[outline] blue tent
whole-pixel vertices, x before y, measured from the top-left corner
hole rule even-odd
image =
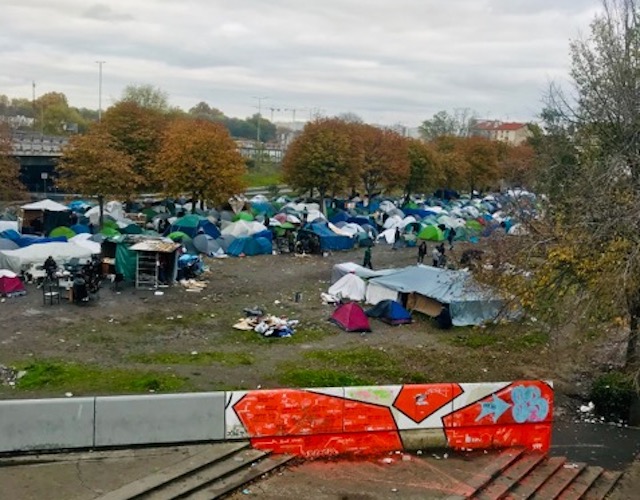
[[[237,238],[230,244],[227,250],[227,255],[238,256],[242,254],[247,256],[251,256],[263,254],[270,254],[272,251],[271,243],[265,238],[260,238],[246,237],[244,238]]]
[[[203,232],[215,239],[221,236],[219,229],[207,218],[193,213],[176,220],[165,232],[165,235],[170,234],[172,232],[181,231],[193,238],[198,234]]]
[[[353,249],[355,242],[355,240],[347,236],[338,235],[329,228],[327,222],[315,221],[314,222],[307,224],[301,232],[305,232],[313,234],[319,238],[320,246],[320,251],[337,250],[342,250]]]
[[[77,234],[85,233],[89,233],[91,232],[89,227],[83,224],[75,224],[70,227],[70,229],[71,229]]]
[[[391,325],[410,324],[412,320],[411,314],[398,302],[393,300],[382,300],[372,308],[366,311],[367,316],[376,318]]]
[[[329,219],[331,223],[336,224],[342,222],[347,222],[350,217],[350,216],[347,212],[343,210],[339,210],[333,215]]]

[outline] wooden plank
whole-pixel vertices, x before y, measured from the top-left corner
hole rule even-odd
[[[120,488],[101,496],[96,500],[129,500],[138,497],[167,483],[175,480],[179,478],[246,448],[249,446],[247,441],[213,444],[209,449],[187,458],[175,464],[150,475],[128,484]]]
[[[559,468],[563,466],[566,461],[565,457],[552,457],[541,463],[529,474],[518,483],[506,497],[509,500],[528,500]]]
[[[583,470],[583,471],[562,493],[559,498],[559,500],[580,500],[583,496],[590,488],[602,473],[604,468],[597,466],[590,466]]]
[[[477,492],[487,485],[490,481],[515,461],[523,454],[524,450],[520,448],[510,448],[503,451],[488,465],[476,474],[472,475],[465,484],[469,487],[470,492],[474,493]],[[444,500],[464,500],[469,496],[451,495]]]
[[[603,500],[613,489],[622,475],[622,472],[614,471],[604,471],[597,479],[592,486],[583,497],[583,500]]]
[[[501,498],[511,490],[514,486],[540,463],[545,459],[545,454],[537,453],[524,454],[507,468],[481,491],[476,496],[477,500],[493,500]]]
[[[253,467],[240,470],[233,474],[216,482],[205,488],[197,491],[186,498],[190,500],[211,500],[220,498],[243,486],[244,485],[253,481],[264,474],[268,473],[292,460],[295,457],[287,455],[279,455],[267,457],[259,462]]]
[[[564,464],[555,474],[551,476],[533,496],[533,500],[552,500],[557,498],[575,479],[582,471],[585,467],[585,464],[579,463],[581,464]]]
[[[267,455],[268,453],[260,450],[248,449],[226,457],[225,459],[216,462],[207,467],[202,468],[193,474],[189,474],[158,489],[145,496],[145,500],[172,500],[178,498],[183,498],[188,495],[213,482],[225,477],[239,469],[251,468],[254,463]]]

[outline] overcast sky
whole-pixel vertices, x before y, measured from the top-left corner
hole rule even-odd
[[[89,0],[0,0],[0,94],[31,98],[33,80],[38,95],[54,90],[64,92],[73,106],[98,109],[98,61],[103,59],[103,109],[115,101],[127,84],[151,84],[169,92],[171,103],[186,110],[202,100],[230,115],[244,118],[256,112],[260,96],[264,117],[278,121],[290,121],[296,108],[296,121],[309,117],[310,113],[331,116],[347,112],[357,113],[367,122],[415,126],[438,111],[469,107],[483,116],[506,120],[532,120],[540,112],[542,96],[549,82],[567,80],[569,40],[588,32],[588,25],[599,8],[600,0],[110,0],[93,3]]]

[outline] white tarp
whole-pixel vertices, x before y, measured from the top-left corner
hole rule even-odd
[[[46,211],[69,211],[70,209],[66,206],[49,199],[45,199],[32,203],[27,204],[20,207],[24,210],[31,211]]]
[[[54,259],[59,266],[66,263],[73,258],[77,258],[81,260],[87,260],[91,258],[92,253],[89,249],[83,248],[73,243],[65,242],[54,242],[50,243],[33,244],[27,247],[14,250],[0,250],[0,268],[7,269],[17,273],[27,269],[33,265],[43,265],[46,259],[50,256]]]
[[[234,236],[235,238],[248,237],[267,230],[266,226],[256,221],[251,221],[239,220],[225,226],[221,231],[221,236]]]
[[[104,215],[107,215],[111,217],[116,221],[124,219],[124,212],[123,207],[121,203],[116,201],[108,201],[104,206]],[[94,206],[87,211],[84,215],[89,218],[90,222],[95,225],[99,224],[99,219],[100,211],[99,206]]]
[[[357,276],[364,279],[387,275],[397,271],[397,269],[387,269],[373,270],[364,267],[352,262],[346,262],[344,263],[340,263],[333,266],[331,274],[331,284],[335,283],[346,274],[353,273]]]
[[[18,225],[18,221],[8,221],[0,220],[0,232],[7,230],[13,230],[17,232],[19,231]]]
[[[364,300],[366,291],[366,285],[365,281],[354,273],[350,273],[345,275],[341,278],[329,288],[328,293],[333,296],[358,302]]]
[[[381,285],[379,285],[370,281],[367,287],[365,301],[369,304],[375,305],[384,300],[391,300],[398,301],[399,296],[398,292]]]

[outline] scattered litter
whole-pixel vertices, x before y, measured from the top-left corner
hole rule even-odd
[[[280,300],[276,300],[275,299],[274,304],[277,305],[281,304],[281,301]]]
[[[585,413],[592,413],[595,408],[595,404],[592,402],[590,402],[586,405],[581,405],[579,409],[580,412]]]
[[[448,455],[449,456],[446,452],[443,456],[444,459],[448,459]]]
[[[422,450],[418,450],[417,453],[417,455],[422,455],[423,451],[422,453]]]
[[[392,488],[391,491],[395,493],[399,491],[398,490],[397,488]]]
[[[191,350],[191,355],[196,356],[194,355],[198,355],[198,351],[194,351],[196,350],[192,351]]]
[[[192,279],[187,280],[182,280],[178,283],[188,292],[193,292],[200,293],[203,289],[207,287],[207,282],[199,281]]]
[[[242,489],[242,494],[246,495],[250,495],[251,494],[251,490],[249,489],[244,489],[243,491]]]
[[[154,294],[156,296],[163,296],[164,294],[164,292],[160,291],[155,291]]]
[[[402,457],[402,461],[411,461],[412,459],[411,455],[403,455]]]
[[[579,468],[578,464],[574,463],[569,463],[571,464],[564,464],[563,468],[564,467],[566,469],[577,469]]]
[[[387,457],[384,458],[380,461],[385,464],[390,464],[394,463],[394,462],[393,458]]]
[[[70,392],[66,392],[65,394],[65,398],[66,397],[68,398],[73,397],[73,393]]]
[[[441,458],[440,456],[436,454],[432,454],[433,458],[437,459],[435,460],[440,460]]]
[[[291,337],[295,332],[295,327],[299,324],[299,320],[290,320],[285,317],[279,317],[272,315],[265,315],[264,311],[256,306],[253,308],[246,308],[242,311],[248,316],[239,320],[232,328],[245,331],[253,330],[265,337],[276,337],[280,338]]]

